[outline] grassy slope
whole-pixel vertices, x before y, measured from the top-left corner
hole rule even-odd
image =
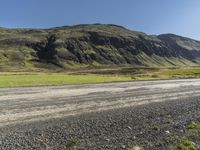
[[[56,67],[51,64],[44,62],[39,61],[37,54],[37,50],[27,45],[27,43],[35,44],[46,41],[47,36],[51,34],[56,35],[57,38],[55,42],[56,46],[57,56],[69,56],[65,59],[58,57],[58,63],[65,69],[72,68],[77,66],[82,67],[95,63],[96,65],[109,64],[127,64],[126,59],[129,58],[131,60],[138,60],[137,65],[143,66],[154,67],[165,66],[169,67],[176,66],[193,66],[198,65],[194,63],[194,62],[181,57],[162,57],[158,55],[146,55],[143,51],[147,45],[150,50],[156,48],[156,44],[159,48],[160,39],[155,36],[149,36],[143,33],[139,32],[131,31],[121,27],[108,25],[86,25],[82,26],[76,26],[65,28],[58,28],[46,30],[20,29],[0,29],[0,71],[15,71],[20,70],[33,71],[37,71],[44,68],[52,70]],[[71,44],[75,43],[75,49],[79,49],[79,53],[82,57],[94,55],[99,59],[103,56],[106,57],[106,60],[99,60],[99,61],[92,59],[92,62],[81,63],[75,60],[71,61],[68,57],[73,58],[71,56],[72,54],[66,46],[66,44],[69,39],[73,41]],[[116,47],[117,44],[110,44],[106,43],[102,44],[98,44],[94,42],[95,40],[91,42],[90,35],[91,32],[98,33],[97,37],[105,41],[113,38],[121,40],[125,42],[131,43],[135,41],[140,42],[142,41],[147,44],[140,43],[141,48],[136,48],[141,52],[138,54],[131,54],[131,50],[135,51],[136,44],[131,45],[126,43]],[[149,47],[148,42],[153,42],[154,48]],[[123,53],[120,52],[120,49],[124,49]],[[97,52],[97,50],[101,52],[102,56]],[[89,41],[86,40],[90,39]]]
[[[94,61],[94,62],[88,64],[80,63],[68,60],[69,61],[62,60],[62,63],[66,69],[58,70],[61,69],[51,64],[38,62],[33,60],[37,60],[36,51],[29,47],[21,43],[37,43],[45,40],[49,33],[56,34],[57,38],[56,43],[61,46],[57,48],[57,51],[63,55],[65,54],[66,48],[62,47],[67,38],[76,39],[83,37],[87,38],[89,32],[97,32],[101,37],[108,38],[110,37],[126,39],[128,40],[133,39],[139,39],[141,35],[143,39],[152,41],[153,42],[159,42],[160,40],[154,36],[149,36],[143,33],[127,30],[123,28],[115,26],[95,25],[91,25],[89,26],[79,26],[64,28],[60,28],[48,30],[44,30],[14,29],[16,30],[1,29],[0,34],[0,71],[5,71],[0,73],[0,87],[32,86],[49,85],[77,84],[90,83],[110,82],[117,81],[144,80],[172,79],[177,78],[196,78],[200,77],[200,68],[187,68],[165,69],[154,69],[158,66],[168,67],[181,66],[193,66],[197,65],[192,62],[180,57],[173,58],[163,57],[154,54],[150,56],[142,52],[137,55],[134,55],[134,59],[139,60],[142,64],[129,67],[119,67],[107,66]],[[125,59],[118,53],[118,49],[112,45],[98,45],[97,43],[96,48],[102,49],[106,51],[106,55],[109,51],[109,59],[117,60],[120,59]],[[95,53],[93,47],[91,47],[90,42],[83,42],[82,46],[85,54]],[[65,71],[67,73],[48,73],[53,70],[56,71]],[[141,66],[156,67],[154,68],[134,68],[140,66]],[[127,58],[131,55],[128,53],[122,55],[127,55]],[[69,72],[70,69],[74,72]],[[103,69],[96,69],[101,68]]]

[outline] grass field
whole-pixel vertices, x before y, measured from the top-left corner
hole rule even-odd
[[[77,74],[88,74],[86,73],[93,74],[112,75],[120,75],[129,76],[134,80],[153,80],[166,79],[170,79],[195,78],[200,78],[200,67],[187,67],[165,68],[146,68],[128,67],[118,67],[110,69],[106,68],[107,69],[103,68],[103,69],[80,71],[72,73],[72,74],[76,75]]]
[[[81,70],[77,71],[60,73],[61,72],[4,72],[0,72],[0,87],[9,87],[30,86],[34,86],[55,85],[78,84],[104,83],[107,82],[125,81],[142,80],[152,80],[171,79],[194,78],[200,78],[200,67],[186,68],[145,68],[123,67],[117,67],[112,69],[106,68],[101,69]]]
[[[200,78],[200,67],[196,67],[192,68],[164,68],[156,70],[155,68],[155,70],[145,71],[144,72],[137,75],[136,74],[136,79],[142,80],[157,79],[177,79],[194,78]]]
[[[131,78],[127,76],[123,76],[97,75],[89,75],[91,74],[85,75],[71,75],[60,73],[33,73],[27,72],[21,73],[17,72],[13,73],[5,72],[7,73],[0,73],[0,87],[9,87],[28,86],[33,86],[52,85],[56,85],[75,84],[83,84],[107,82],[122,81],[126,81],[131,80]]]

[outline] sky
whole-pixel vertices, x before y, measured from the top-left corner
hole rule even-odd
[[[171,33],[180,35],[200,40],[200,0],[0,0],[0,27],[15,28],[46,28],[62,26],[68,25],[101,23],[104,24],[115,24],[120,25],[132,30],[144,32],[148,34],[158,34]]]

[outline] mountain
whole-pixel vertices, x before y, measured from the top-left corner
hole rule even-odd
[[[0,28],[0,70],[9,69],[44,68],[62,68],[77,67],[93,65],[125,65],[129,64],[137,66],[147,66],[151,67],[160,66],[195,66],[200,64],[200,42],[196,40],[191,39],[171,34],[165,34],[156,36],[147,34],[140,32],[132,31],[120,26],[110,24],[106,25],[102,24],[95,24],[91,25],[86,25],[66,26],[47,29],[12,29]]]

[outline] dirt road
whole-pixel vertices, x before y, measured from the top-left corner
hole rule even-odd
[[[200,79],[188,79],[186,80],[176,80],[154,81],[129,82],[119,83],[100,84],[92,85],[83,85],[48,87],[39,87],[17,88],[0,89],[0,126],[7,125],[15,123],[35,121],[56,118],[60,118],[68,116],[91,112],[102,111],[138,105],[155,102],[167,101],[171,100],[175,100],[183,98],[200,96]]]

